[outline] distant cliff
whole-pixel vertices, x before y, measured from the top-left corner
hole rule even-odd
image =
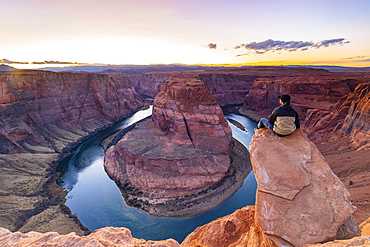
[[[347,146],[350,145],[354,150],[363,149],[370,149],[370,82],[362,83],[357,86],[354,91],[344,96],[336,102],[331,109],[326,111],[324,110],[318,111],[317,109],[308,111],[308,115],[305,122],[307,126],[309,135],[313,139],[319,139],[326,135],[337,136],[337,139],[344,137],[347,142]],[[344,148],[345,144],[340,141],[339,142],[343,146],[338,148]]]
[[[238,71],[221,70],[220,72],[215,71],[211,72],[186,72],[178,73],[180,72],[164,73],[150,73],[139,75],[133,75],[129,76],[131,82],[135,85],[135,89],[141,94],[147,95],[154,98],[160,91],[160,87],[165,81],[174,76],[187,75],[196,77],[200,80],[205,82],[209,90],[220,106],[224,106],[230,104],[242,104],[245,96],[252,85],[254,80],[260,76],[253,73],[245,73]]]
[[[32,230],[48,231],[53,230],[62,233],[73,231],[84,234],[86,230],[82,230],[77,220],[72,218],[67,214],[69,210],[63,204],[65,193],[55,183],[56,175],[55,162],[65,155],[75,145],[89,135],[136,111],[144,105],[144,99],[139,96],[126,77],[81,73],[60,73],[37,71],[18,70],[0,73],[0,197],[0,218],[1,226],[13,230],[27,231]]]

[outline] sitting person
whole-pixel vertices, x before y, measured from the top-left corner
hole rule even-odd
[[[268,118],[268,119],[262,117],[258,124],[257,129],[266,127],[272,131],[279,136],[286,136],[292,134],[296,128],[300,128],[300,123],[297,111],[290,105],[291,96],[284,94],[279,96],[279,100],[280,106],[274,109],[274,110]]]

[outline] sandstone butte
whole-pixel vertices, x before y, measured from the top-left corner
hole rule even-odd
[[[77,143],[98,130],[109,126],[114,122],[135,112],[144,105],[145,100],[138,95],[126,77],[102,75],[87,73],[71,73],[67,72],[59,73],[40,71],[18,70],[7,72],[0,72],[0,226],[15,231],[27,232],[31,230],[45,232],[54,230],[62,234],[73,232],[82,235],[89,233],[87,229],[81,226],[77,218],[71,215],[70,211],[63,203],[66,193],[56,185],[56,162],[68,154],[69,150]]]
[[[247,165],[249,164],[247,150],[237,149],[242,152],[235,160],[241,161],[241,166],[231,161],[232,149],[237,144],[232,145],[231,130],[225,118],[221,109],[214,98],[207,89],[205,83],[193,77],[185,76],[178,76],[163,83],[160,91],[154,100],[152,118],[138,124],[116,144],[111,146],[106,152],[104,166],[108,175],[119,184],[128,203],[138,206],[155,215],[189,215],[203,212],[220,204],[230,196],[242,185],[242,181],[249,171]],[[243,175],[236,176],[235,172]],[[239,169],[234,169],[236,164]]]

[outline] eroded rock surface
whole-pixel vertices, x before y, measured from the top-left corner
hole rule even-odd
[[[152,119],[139,124],[116,144],[107,150],[105,158],[105,168],[110,177],[119,183],[127,197],[130,204],[139,204],[144,208],[148,205],[162,205],[164,209],[145,209],[154,214],[163,215],[176,215],[200,213],[218,205],[236,190],[234,183],[240,186],[239,182],[223,183],[225,178],[233,174],[232,169],[245,176],[246,168],[249,162],[245,160],[240,163],[240,157],[233,160],[239,162],[238,171],[231,167],[235,167],[236,163],[231,163],[232,143],[231,130],[221,110],[203,82],[192,77],[175,77],[163,84],[160,92],[156,97],[154,102]],[[207,194],[216,187],[224,191],[213,198],[220,198],[213,204],[208,201],[208,206],[201,205],[210,198],[197,199],[189,205],[185,202],[193,200],[192,195],[201,194]],[[246,149],[240,156],[248,159]],[[175,203],[179,208],[167,206]],[[175,198],[172,202],[168,202],[167,198]]]
[[[13,233],[3,228],[0,228],[0,245],[4,247],[19,246],[44,246],[67,247],[83,246],[98,247],[104,246],[119,247],[135,246],[140,247],[147,247],[151,246],[156,247],[178,247],[180,246],[178,242],[172,239],[160,241],[153,241],[133,238],[129,229],[125,228],[120,228],[106,227],[94,231],[94,232],[87,236],[81,237],[73,233],[65,235],[61,235],[55,232],[40,233],[32,231],[27,233],[15,232]]]
[[[350,195],[344,185],[332,171],[316,147],[300,130],[296,130],[292,135],[282,138],[275,135],[269,130],[263,129],[256,132],[250,145],[251,159],[258,185],[256,204],[256,219],[266,235],[280,245],[295,246],[304,246],[305,244],[323,242],[340,238],[350,238],[360,234],[359,228],[351,217],[356,208],[351,204]]]
[[[261,228],[256,222],[255,217],[255,206],[248,206],[237,210],[233,213],[224,217],[215,220],[205,225],[198,228],[187,236],[185,240],[181,244],[182,247],[222,247],[226,246],[233,247],[241,246],[256,247],[273,247],[277,246],[273,241],[266,237]]]
[[[40,71],[17,70],[8,72],[0,72],[0,226],[14,231],[21,230],[49,231],[53,230],[63,234],[73,231],[79,234],[86,234],[87,229],[81,227],[77,219],[70,215],[69,209],[62,204],[66,193],[55,184],[56,174],[56,162],[75,145],[84,138],[102,128],[109,126],[115,121],[135,112],[144,105],[144,100],[137,94],[127,78],[118,76],[111,76],[86,73],[59,73]]]

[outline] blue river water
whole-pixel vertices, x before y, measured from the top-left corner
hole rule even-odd
[[[247,205],[254,205],[257,185],[252,171],[246,178],[243,185],[237,192],[221,205],[205,213],[193,216],[185,217],[161,217],[153,216],[139,209],[133,207],[127,206],[115,182],[110,179],[105,172],[103,167],[104,157],[104,150],[100,144],[107,137],[118,130],[126,128],[134,123],[143,119],[151,115],[152,108],[140,111],[109,128],[96,134],[88,139],[77,147],[59,164],[58,171],[62,174],[58,180],[60,185],[68,192],[65,203],[71,210],[73,214],[77,216],[83,225],[92,231],[96,229],[108,226],[121,227],[129,228],[134,238],[143,238],[149,240],[160,240],[172,238],[180,242],[191,232],[196,228],[218,218],[234,212],[234,211]],[[229,114],[224,117],[238,122],[244,126],[246,130],[241,130],[229,122],[232,129],[233,137],[238,140],[248,148],[249,143],[254,133],[256,123],[242,116],[233,114]]]

